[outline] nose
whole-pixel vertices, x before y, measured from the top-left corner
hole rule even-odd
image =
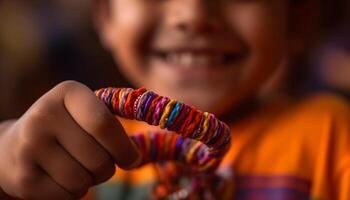
[[[215,0],[176,0],[168,2],[172,4],[168,8],[167,12],[169,17],[169,24],[174,28],[181,32],[196,33],[210,33],[218,31],[222,27],[222,23],[220,19],[220,15],[219,2],[221,1]]]

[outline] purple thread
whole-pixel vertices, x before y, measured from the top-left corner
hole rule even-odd
[[[167,102],[168,104],[169,98],[165,97],[162,97],[161,102],[160,100],[156,106],[156,109],[155,109],[153,117],[153,121],[152,125],[157,125],[155,126],[159,125],[159,122],[160,114],[163,110],[164,107]]]

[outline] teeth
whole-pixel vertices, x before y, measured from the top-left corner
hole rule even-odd
[[[182,68],[187,69],[194,67],[208,67],[212,66],[223,65],[224,61],[224,56],[220,55],[195,54],[186,52],[184,53],[168,53],[165,57],[166,62],[182,67]]]
[[[190,68],[192,66],[196,64],[195,61],[195,60],[194,56],[188,53],[183,53],[185,54],[180,55],[179,64],[186,68]]]

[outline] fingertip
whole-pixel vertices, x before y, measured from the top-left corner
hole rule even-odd
[[[131,150],[130,148],[128,152],[124,152],[125,154],[124,159],[125,157],[124,162],[117,162],[117,165],[121,168],[125,170],[128,170],[136,168],[140,166],[142,162],[142,157],[141,153],[138,148],[136,144],[131,140],[130,139],[131,146]]]
[[[134,158],[130,165],[129,165],[124,169],[128,169],[127,170],[136,168],[140,166],[142,162],[142,156],[140,151],[139,150],[137,146],[134,142],[135,141],[130,140],[134,149],[136,153],[136,154],[135,158],[136,156],[135,160]]]

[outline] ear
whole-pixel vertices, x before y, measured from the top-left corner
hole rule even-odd
[[[111,4],[110,0],[93,0],[92,13],[93,13],[92,17],[94,26],[99,36],[101,44],[107,49],[110,49],[110,45],[112,42],[113,37],[115,37],[115,33],[112,35],[114,35],[112,38],[111,29],[111,24],[110,26],[111,20]]]
[[[290,38],[291,42],[290,51],[294,56],[300,56],[300,54],[304,54],[308,49],[312,43],[315,38],[315,34],[319,25],[318,18],[320,10],[320,4],[318,0],[293,0],[295,1],[290,3],[289,26],[289,30]]]

